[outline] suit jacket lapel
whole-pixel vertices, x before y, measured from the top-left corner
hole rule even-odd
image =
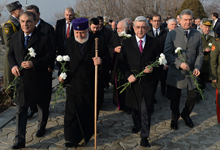
[[[146,40],[145,45],[143,51],[141,55],[144,55],[151,44],[151,39],[147,37],[149,36],[146,35]]]
[[[180,25],[178,28],[178,29],[181,35],[183,35],[183,39],[184,39],[186,46],[188,43],[188,39],[185,35],[184,30]]]
[[[139,55],[141,55],[138,45],[135,35],[131,37],[132,39],[132,43],[131,44],[133,48],[138,54]]]

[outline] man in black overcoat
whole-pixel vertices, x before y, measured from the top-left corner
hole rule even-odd
[[[103,82],[101,77],[102,73],[102,69],[106,67],[105,64],[109,61],[108,56],[103,49],[103,42],[99,41],[98,51],[100,56],[95,57],[95,38],[91,35],[89,35],[88,24],[88,18],[77,18],[72,21],[74,31],[74,35],[67,39],[65,50],[65,54],[70,57],[70,62],[66,66],[69,71],[67,73],[67,77],[64,81],[68,85],[66,91],[67,96],[65,112],[64,121],[64,135],[66,142],[64,145],[67,147],[77,147],[79,142],[84,139],[87,143],[94,133],[94,91],[95,65],[99,65],[98,94],[98,98],[100,98],[99,91],[101,90]],[[59,81],[64,82],[61,78],[59,75]]]
[[[36,134],[37,137],[43,136],[45,129],[47,121],[47,117],[41,117],[43,116],[47,116],[48,110],[44,108],[45,103],[42,97],[45,96],[41,94],[44,90],[48,90],[48,86],[46,81],[50,79],[47,75],[48,73],[48,65],[52,63],[55,58],[55,53],[53,53],[53,49],[50,37],[42,32],[35,28],[36,21],[36,17],[34,13],[30,12],[24,12],[20,17],[21,30],[13,35],[11,38],[10,50],[9,51],[8,58],[12,73],[20,79],[17,85],[16,90],[15,102],[17,106],[18,110],[16,116],[16,128],[15,143],[12,147],[12,149],[17,149],[25,147],[25,138],[27,119],[27,112],[29,106],[37,104],[38,108],[38,118],[39,116],[38,130]],[[33,48],[37,56],[31,58],[27,61],[24,60],[25,56],[27,56],[29,48]],[[19,71],[20,65],[24,68]]]
[[[127,34],[128,33],[129,25],[125,20],[122,20],[118,22],[117,27],[117,33],[114,33],[109,43],[109,53],[112,59],[111,74],[111,82],[113,85],[113,103],[117,105],[118,109],[118,110],[122,110],[129,111],[129,110],[125,105],[125,92],[124,92],[120,94],[120,90],[116,89],[120,86],[127,82],[127,81],[123,76],[118,66],[118,60],[121,49],[121,46],[124,39],[129,38],[124,36],[123,37],[123,32]]]
[[[65,18],[58,20],[57,19],[56,25],[55,36],[55,40],[57,55],[62,55],[64,54],[64,50],[66,41],[67,38],[73,35],[72,20],[75,19],[75,16],[73,8],[69,7],[67,9],[66,7],[65,14]]]
[[[164,48],[166,37],[168,32],[169,31],[161,27],[162,20],[161,22],[161,16],[158,14],[154,14],[152,17],[152,21],[151,23],[152,25],[147,34],[152,37],[157,39],[158,41],[158,58],[160,54],[164,52]],[[154,70],[158,72],[157,75],[158,79],[158,83],[160,79],[161,85],[161,91],[162,95],[165,95],[166,93],[166,82],[168,67],[168,65],[164,65],[157,68]],[[157,88],[156,86],[155,93],[156,93]]]
[[[149,24],[147,18],[140,16],[135,19],[134,23],[134,27],[135,36],[124,40],[122,44],[120,55],[120,59],[119,66],[121,70],[125,77],[131,84],[126,90],[126,99],[125,103],[127,106],[132,108],[132,115],[134,126],[131,133],[137,133],[141,129],[141,140],[140,145],[146,147],[150,147],[148,140],[149,134],[150,132],[151,114],[154,103],[154,89],[157,84],[153,68],[149,68],[147,67],[150,63],[155,61],[157,56],[157,51],[158,40],[149,36],[146,34],[149,28]],[[136,79],[133,73],[140,73],[143,69],[146,74],[144,76]]]
[[[36,16],[37,21],[36,28],[42,32],[50,36],[52,43],[54,52],[55,54],[55,37],[54,39],[55,34],[53,26],[49,24],[42,19],[41,20],[40,15],[39,8],[35,5],[31,5],[27,7],[27,11],[29,11],[33,12]],[[44,95],[45,103],[45,107],[47,107],[49,111],[49,104],[51,99],[52,89],[52,72],[54,68],[54,60],[48,67],[48,72],[47,76],[49,80],[50,77],[50,80],[45,81],[49,83],[46,84],[50,87],[46,88],[49,89],[40,94]],[[30,107],[30,111],[28,113],[28,118],[31,118],[37,110],[37,105]]]

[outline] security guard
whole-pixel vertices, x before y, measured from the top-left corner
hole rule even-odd
[[[10,43],[10,37],[13,33],[18,32],[20,28],[19,17],[24,10],[23,11],[22,6],[19,1],[16,1],[11,3],[6,5],[6,6],[8,10],[11,14],[10,14],[8,19],[4,24],[2,30],[3,34],[3,38],[6,46],[7,48],[5,55],[4,75],[3,84],[3,88],[6,89],[12,81],[14,77],[15,76],[11,73],[11,69],[9,65],[7,56],[9,51]]]
[[[202,89],[204,93],[204,91],[206,86],[206,81],[209,76],[210,57],[210,53],[212,46],[213,40],[214,42],[218,35],[211,30],[212,22],[212,20],[207,19],[209,18],[205,18],[201,21],[200,25],[200,29],[197,30],[201,33],[202,41],[202,43],[204,56],[203,63],[200,72],[201,72],[199,76],[198,75],[199,80],[198,81],[200,85],[201,91]],[[201,97],[198,93],[197,101],[200,101]]]

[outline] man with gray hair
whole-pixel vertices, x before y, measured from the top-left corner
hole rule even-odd
[[[128,34],[134,35],[135,33],[134,34],[133,24],[131,18],[127,18],[123,19],[128,22],[127,23],[129,24]]]
[[[176,28],[177,28],[177,21],[173,18],[172,18],[168,20],[167,25],[168,23],[167,27],[169,31],[171,31]]]
[[[121,20],[117,25],[117,33],[113,33],[115,34],[113,35],[110,42],[109,43],[109,53],[113,61],[111,69],[111,82],[113,85],[113,103],[117,105],[118,106],[118,110],[122,110],[129,111],[129,110],[125,105],[125,93],[119,94],[119,92],[117,88],[121,85],[122,85],[127,82],[126,81],[125,79],[119,77],[121,74],[118,67],[118,58],[121,50],[121,46],[123,41],[126,37],[124,37],[124,33],[127,34],[129,28],[129,24],[124,20]]]
[[[164,53],[169,64],[169,68],[167,78],[167,96],[171,101],[171,105],[170,105],[172,113],[171,129],[178,130],[178,120],[181,115],[187,126],[192,127],[194,126],[192,121],[189,116],[194,106],[196,99],[197,95],[195,82],[192,77],[188,76],[190,70],[194,76],[199,76],[200,72],[200,69],[202,65],[203,57],[203,52],[201,34],[196,30],[191,28],[193,16],[192,10],[186,9],[181,12],[179,16],[180,18],[180,22],[181,26],[169,32],[168,32],[166,40],[164,49]],[[181,93],[181,89],[184,89],[187,88],[187,98],[185,103],[185,107],[180,115],[179,106]],[[183,58],[177,53],[174,51],[178,48],[183,49],[179,52],[182,54]]]
[[[158,40],[147,35],[147,31],[149,30],[149,24],[147,18],[140,16],[135,19],[133,28],[134,28],[135,35],[130,38],[123,40],[122,46],[120,54],[119,65],[121,71],[124,76],[124,78],[128,80],[131,84],[126,90],[126,98],[125,105],[132,108],[132,115],[134,126],[131,133],[138,133],[141,129],[141,140],[140,145],[146,147],[150,147],[148,140],[149,134],[150,132],[151,114],[154,103],[154,90],[157,85],[157,79],[155,76],[155,71],[153,71],[153,68],[148,68],[147,64],[156,60],[157,55],[157,51]],[[139,78],[135,78],[135,73],[143,71],[144,69],[145,76]]]

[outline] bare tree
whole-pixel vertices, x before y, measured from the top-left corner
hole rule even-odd
[[[54,13],[53,19],[55,20],[59,20],[64,18],[64,11],[62,11]]]
[[[4,23],[5,20],[7,16],[5,14],[4,16],[2,15],[5,11],[6,13],[6,11],[5,7],[8,1],[8,0],[3,1],[5,2],[0,2],[0,26],[3,22]]]
[[[134,19],[138,16],[142,15],[143,16],[150,16],[155,13],[161,14],[162,18],[167,18],[168,14],[174,17],[175,12],[179,9],[183,1],[184,0],[75,0],[75,2],[72,6],[77,13],[81,16],[90,18],[100,16],[106,16],[111,19],[114,20],[120,20],[127,17]],[[207,10],[211,8],[219,8],[215,5],[212,5],[207,8]],[[207,0],[199,0],[204,4],[206,4]],[[60,13],[56,14],[56,19],[60,18],[58,17]]]

